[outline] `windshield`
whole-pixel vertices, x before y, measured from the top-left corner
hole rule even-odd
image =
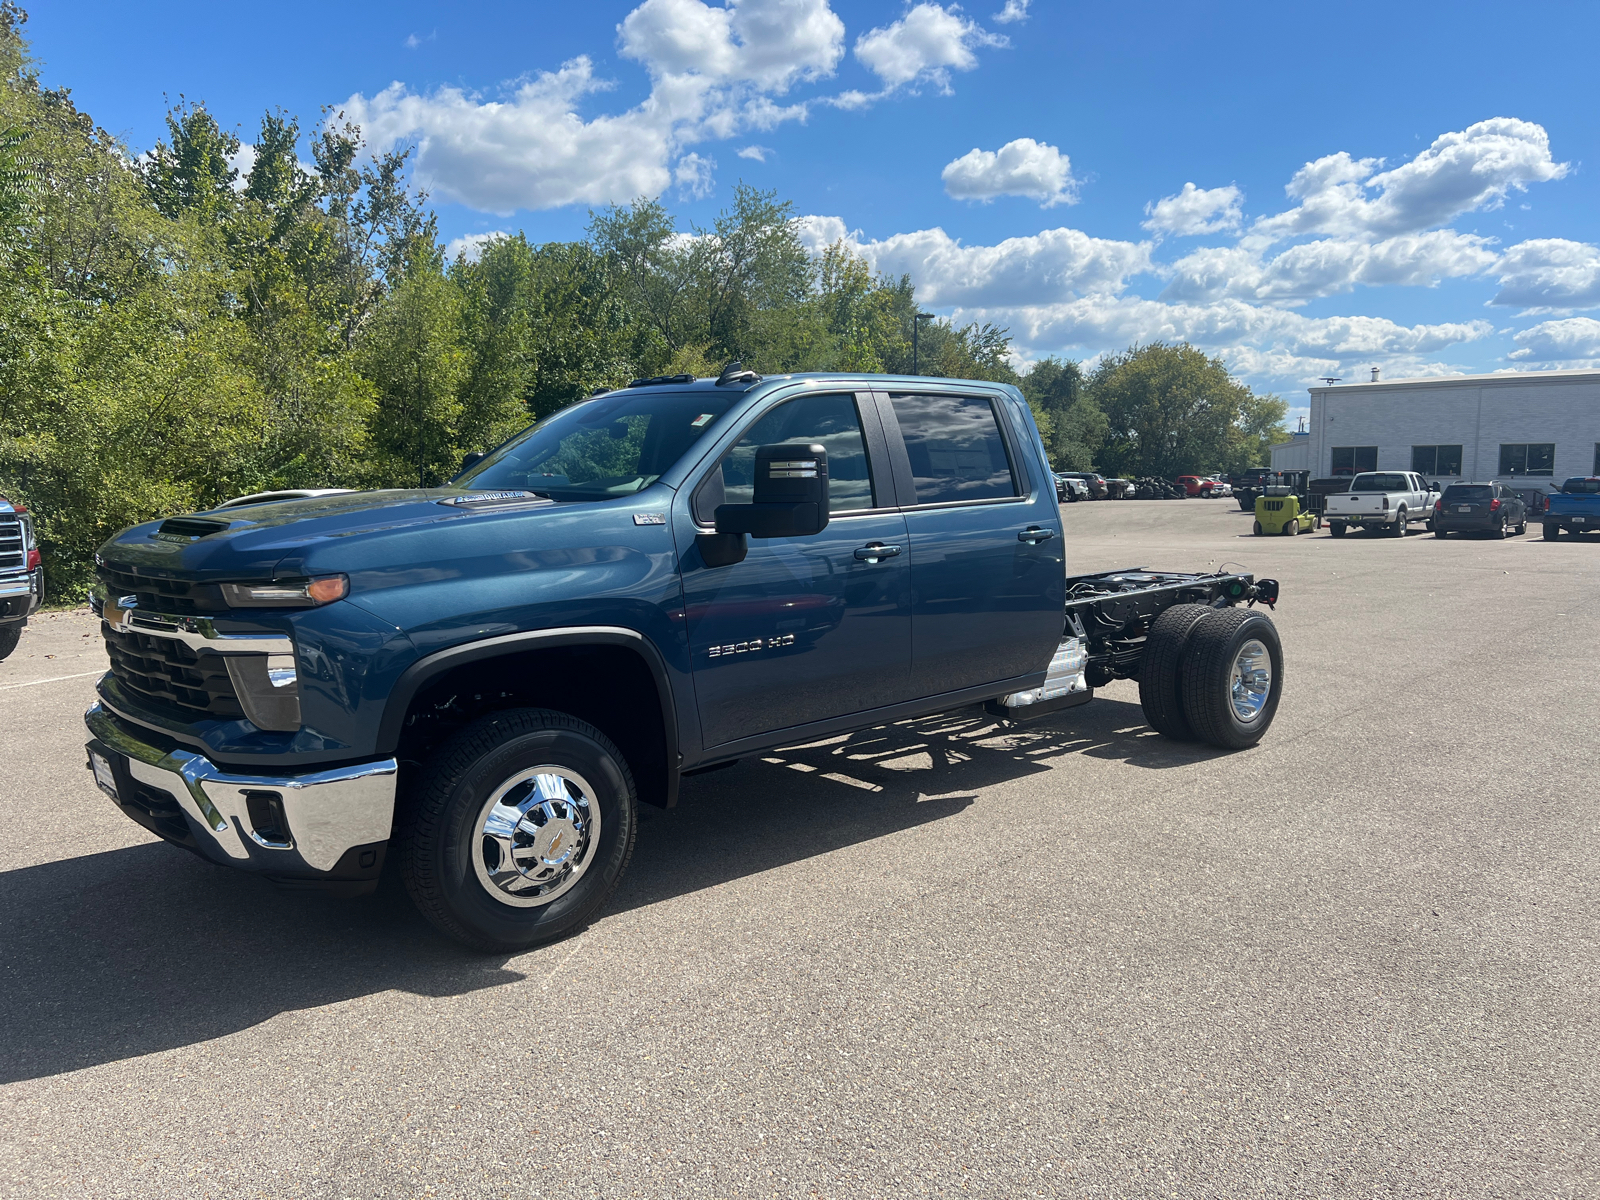
[[[1594,478],[1575,477],[1566,480],[1562,487],[1561,491],[1568,494],[1589,493],[1595,493],[1600,492],[1600,479]]]
[[[1487,485],[1452,485],[1445,490],[1442,499],[1446,502],[1460,502],[1488,500],[1492,498],[1492,488]]]
[[[1370,473],[1357,476],[1351,485],[1351,492],[1396,492],[1409,490],[1405,476],[1398,474]]]
[[[495,489],[523,489],[561,500],[601,500],[634,494],[650,486],[688,451],[742,393],[742,390],[663,392],[642,389],[608,394],[564,409],[523,431],[454,481],[454,486]]]

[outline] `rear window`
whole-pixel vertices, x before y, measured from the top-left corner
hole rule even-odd
[[[1411,490],[1404,475],[1385,473],[1373,473],[1356,476],[1351,485],[1351,492],[1394,492]]]
[[[938,394],[891,394],[890,401],[897,418],[911,466],[916,501],[919,505],[1011,497],[1017,494],[1004,443],[992,405],[987,398]]]
[[[1600,479],[1577,477],[1565,480],[1561,490],[1566,494],[1595,493],[1600,492]]]
[[[1492,488],[1487,485],[1452,485],[1445,489],[1442,499],[1446,502],[1467,502],[1488,500],[1492,498]]]

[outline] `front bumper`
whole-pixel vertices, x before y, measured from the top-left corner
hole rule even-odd
[[[6,576],[0,579],[0,621],[8,622],[28,618],[39,607],[43,597],[43,569],[41,567],[24,574]]]
[[[279,881],[364,885],[376,881],[392,830],[398,762],[392,759],[292,775],[236,775],[220,769],[203,756],[180,749],[166,750],[142,740],[96,701],[87,711],[89,765],[99,784],[123,813],[149,830],[216,863],[265,874]]]

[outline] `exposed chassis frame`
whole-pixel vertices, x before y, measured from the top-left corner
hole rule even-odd
[[[1217,607],[1261,603],[1274,608],[1280,591],[1277,579],[1256,580],[1253,574],[1236,572],[1190,573],[1155,571],[1141,567],[1069,577],[1066,582],[1064,638],[1078,638],[1086,654],[1083,677],[1090,688],[1102,686],[1116,678],[1138,678],[1146,636],[1156,617],[1168,608],[1180,603],[1199,603]]]

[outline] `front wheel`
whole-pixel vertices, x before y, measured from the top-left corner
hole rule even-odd
[[[1211,609],[1194,628],[1185,654],[1181,692],[1184,712],[1195,738],[1225,749],[1242,749],[1255,745],[1271,725],[1281,693],[1284,672],[1281,646],[1274,624],[1264,614],[1247,608]]]
[[[600,731],[570,715],[542,709],[513,709],[486,715],[447,741],[429,759],[401,824],[400,845],[403,880],[417,907],[434,926],[458,942],[489,952],[517,951],[560,938],[585,926],[615,889],[631,857],[637,829],[636,792],[630,770],[616,746]]]
[[[0,626],[0,662],[8,657],[17,647],[23,627],[21,621]]]

